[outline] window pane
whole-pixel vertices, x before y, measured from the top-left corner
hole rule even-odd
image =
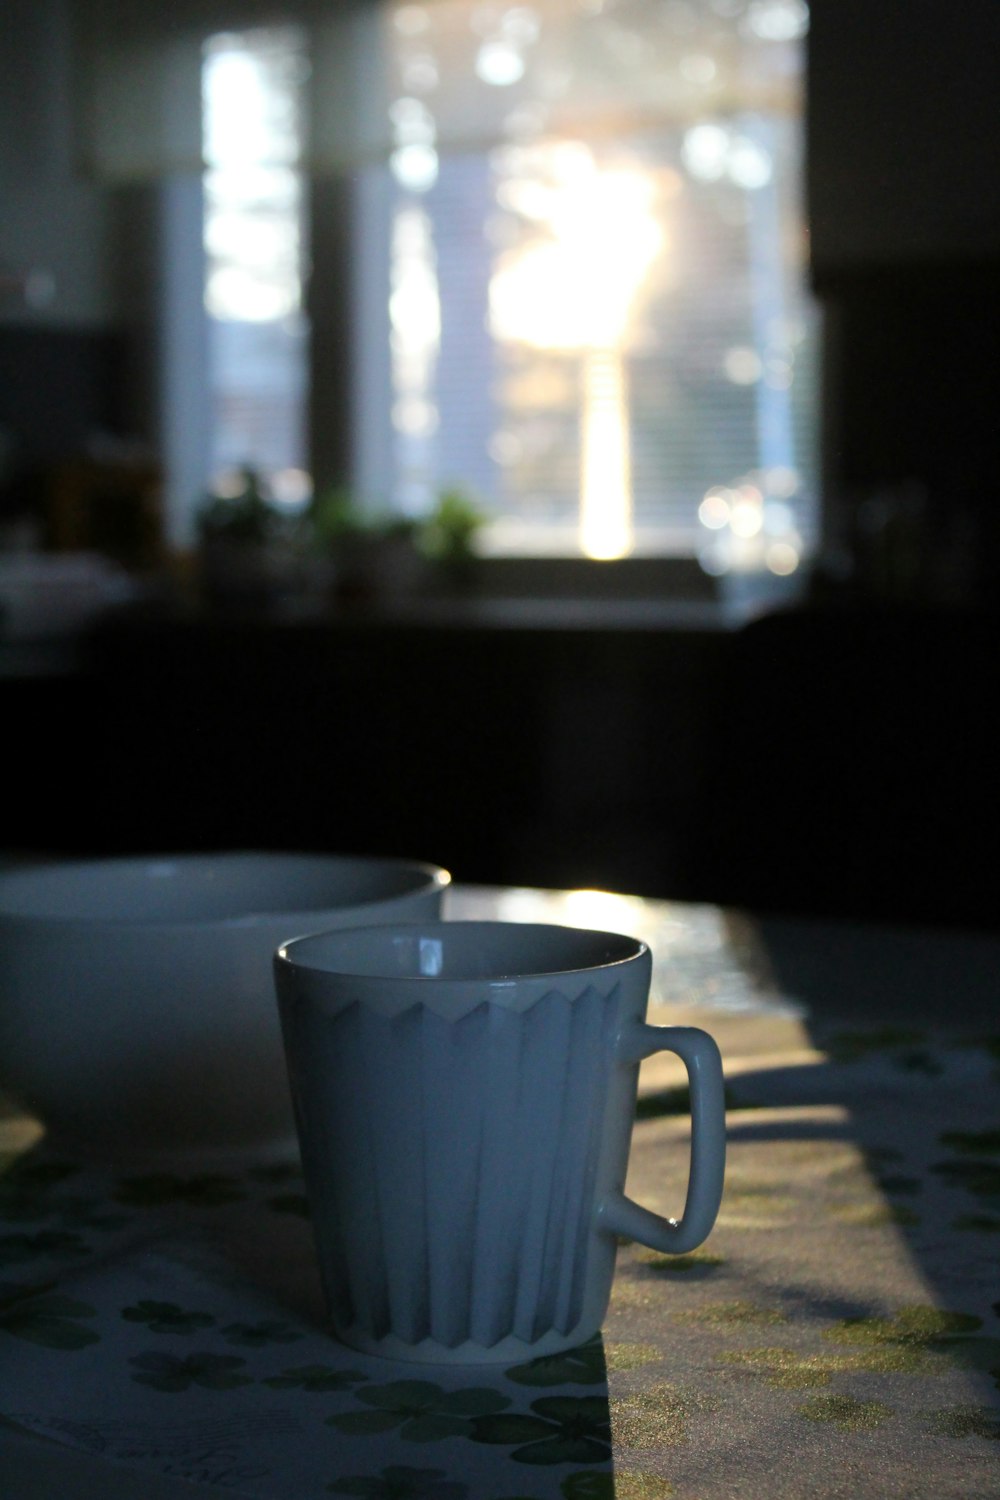
[[[232,471],[247,466],[274,477],[279,493],[285,488],[298,500],[305,463],[305,418],[308,369],[307,327],[302,308],[302,231],[305,209],[304,179],[299,163],[302,153],[302,87],[306,69],[306,41],[300,28],[282,27],[216,35],[206,44],[203,69],[204,102],[206,305],[211,409],[211,476],[217,485]]]
[[[587,102],[600,94],[600,110],[580,109],[581,131],[553,135],[526,127],[529,54],[563,6],[543,6],[532,24],[494,38],[494,53],[461,63],[457,30],[485,14],[469,6],[396,7],[396,61],[403,93],[388,106],[396,151],[358,174],[360,348],[387,340],[390,356],[362,394],[357,482],[377,500],[419,514],[445,485],[468,488],[495,518],[487,540],[494,549],[620,555],[626,552],[700,552],[713,570],[738,560],[788,571],[815,531],[815,318],[805,289],[800,120],[796,101],[805,6],[771,0],[767,4],[685,7],[713,21],[706,34],[720,59],[664,34],[661,8],[628,6],[630,46],[644,48],[645,63],[600,76],[595,58],[563,92]],[[682,65],[695,83],[726,69],[728,108],[698,107],[695,88],[683,116],[637,127],[625,93],[630,79]],[[517,91],[515,139],[461,149],[460,82],[447,69],[474,68],[479,92]],[[422,38],[425,82],[418,88],[413,38]],[[782,81],[781,107],[766,107],[775,77]],[[449,114],[450,139],[440,136],[440,109]],[[513,52],[527,64],[514,78]]]

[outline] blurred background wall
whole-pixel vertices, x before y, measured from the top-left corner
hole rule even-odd
[[[109,468],[127,469],[144,519],[106,542],[141,588],[141,608],[109,614],[64,652],[28,658],[5,642],[2,692],[11,753],[4,776],[9,843],[51,852],[244,845],[370,848],[442,860],[467,879],[613,886],[669,896],[883,920],[995,926],[996,912],[979,870],[993,858],[998,831],[992,704],[1000,550],[993,487],[1000,224],[995,66],[999,13],[990,0],[972,0],[947,14],[931,0],[814,0],[808,12],[804,188],[810,285],[820,308],[819,537],[792,590],[743,599],[689,557],[642,569],[633,560],[587,565],[567,583],[556,567],[483,576],[396,611],[324,606],[306,618],[257,604],[221,614],[204,608],[165,535],[165,488],[196,485],[206,444],[204,321],[188,293],[204,266],[189,220],[200,199],[189,170],[166,179],[100,182],[83,172],[73,38],[84,9],[66,0],[7,0],[0,56],[0,518],[5,554],[105,546],[101,531],[73,526],[96,506],[78,464],[96,466],[103,515],[120,513],[106,487]],[[338,396],[313,444],[333,474],[349,458],[343,352],[350,330],[334,277],[318,293],[317,373]],[[346,221],[333,188],[317,192],[316,216],[335,266]],[[261,11],[221,6],[220,24]]]

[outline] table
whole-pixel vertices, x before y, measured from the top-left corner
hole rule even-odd
[[[387,1500],[725,1500],[737,1496],[985,1500],[1000,1495],[1000,1037],[995,1008],[1000,941],[975,935],[883,932],[821,924],[758,924],[740,913],[598,893],[456,887],[447,914],[559,921],[630,931],[649,940],[656,958],[651,1020],[706,1026],[719,1040],[727,1070],[729,1163],[720,1220],[704,1248],[673,1260],[624,1243],[603,1337],[573,1354],[496,1371],[391,1366],[337,1347],[322,1330],[322,1311],[301,1182],[294,1158],[207,1164],[197,1171],[129,1170],[53,1157],[23,1116],[0,1121],[7,1171],[0,1181],[0,1470],[4,1500],[159,1500],[219,1491],[266,1500],[352,1495]],[[688,1126],[680,1064],[664,1055],[643,1065],[628,1190],[653,1208],[676,1213],[683,1197]]]

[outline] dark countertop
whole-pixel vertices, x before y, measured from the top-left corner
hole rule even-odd
[[[459,879],[525,885],[617,888],[794,916],[997,929],[1000,913],[984,875],[1000,846],[993,702],[998,616],[956,609],[811,607],[748,616],[707,601],[563,598],[417,600],[354,608],[215,613],[146,607],[110,614],[79,643],[75,661],[51,653],[49,674],[11,674],[0,684],[10,725],[6,842],[44,852],[121,853],[170,848],[293,847],[420,856],[448,866]]]

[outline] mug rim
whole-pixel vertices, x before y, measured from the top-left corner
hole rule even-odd
[[[303,934],[281,942],[274,954],[275,966],[289,974],[312,975],[364,985],[432,986],[457,989],[472,986],[503,987],[516,985],[525,981],[554,980],[558,977],[619,970],[651,954],[648,943],[634,936],[607,930],[556,923],[472,919],[466,920],[437,920],[363,924]],[[434,974],[375,972],[310,962],[307,957],[310,947],[347,942],[369,933],[375,941],[424,934],[429,937],[467,932],[476,928],[496,932],[550,934],[592,941],[603,939],[626,946],[629,951],[594,962],[544,967],[511,967],[480,973]]]

